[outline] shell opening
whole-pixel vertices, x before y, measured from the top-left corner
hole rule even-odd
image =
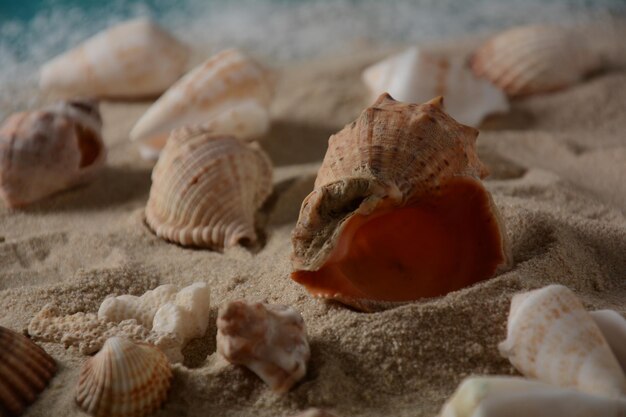
[[[79,168],[84,168],[93,164],[99,157],[102,151],[102,146],[96,133],[90,129],[80,125],[81,124],[76,124],[76,135],[79,149],[81,156]]]

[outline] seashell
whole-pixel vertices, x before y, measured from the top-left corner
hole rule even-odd
[[[454,394],[443,406],[440,417],[596,417],[620,417],[626,415],[626,399],[615,399],[599,397],[573,390],[557,387],[536,381],[517,377],[489,377],[470,377],[463,380]]]
[[[591,72],[598,69],[602,64],[600,57],[588,43],[582,34],[572,29],[553,26],[532,25],[514,28],[493,36],[475,51],[470,64],[476,76],[487,79],[504,91],[508,96],[515,97],[550,92],[568,87],[579,82]]]
[[[327,152],[316,179],[314,190],[304,199],[297,224],[292,234],[294,279],[315,296],[335,299],[361,310],[374,310],[390,302],[409,301],[427,297],[437,297],[489,278],[507,266],[510,258],[504,228],[490,195],[479,180],[488,173],[475,152],[476,130],[458,123],[443,111],[441,97],[421,105],[401,103],[386,95],[381,95],[374,105],[363,112],[358,119],[330,138]]]
[[[0,415],[4,417],[18,416],[22,414],[27,407],[36,400],[37,395],[43,391],[56,372],[56,361],[42,349],[26,337],[11,330],[0,326]]]
[[[154,316],[159,308],[163,305],[174,299],[178,290],[175,285],[165,284],[148,291],[139,297],[126,294],[115,297],[107,297],[102,303],[98,311],[98,318],[109,322],[118,323],[124,320],[131,319],[135,319],[137,323],[149,329],[152,329]]]
[[[485,117],[494,113],[508,112],[509,107],[507,98],[502,92],[488,81],[476,77],[467,63],[467,54],[451,48],[440,48],[412,47],[405,51],[387,58],[367,68],[363,73],[363,80],[372,94],[373,100],[386,91],[398,101],[420,103],[437,96],[443,96],[446,104],[446,111],[458,122],[472,126],[478,126]]]
[[[188,48],[177,40],[169,33],[150,20],[141,18],[119,24],[96,35],[69,51],[51,60],[42,67],[40,78],[40,89],[64,97],[81,96],[119,98],[143,98],[157,95],[163,92],[184,73],[190,52]]]
[[[241,139],[253,139],[263,135],[267,131],[270,121],[269,106],[273,96],[273,86],[266,71],[257,63],[237,49],[229,49],[215,55],[191,71],[173,86],[149,108],[132,129],[130,135],[132,140],[141,141],[142,156],[158,155],[171,131],[177,128],[187,126],[197,127],[218,134],[233,135]]]
[[[619,363],[620,363],[622,369],[626,374],[626,319],[617,312],[612,310],[600,310],[589,312],[592,318],[602,333]]]
[[[296,415],[292,416],[293,417],[334,417],[336,416],[324,410],[319,409],[315,408],[310,408]]]
[[[79,407],[89,414],[96,417],[140,417],[149,415],[158,409],[166,399],[173,374],[169,363],[165,355],[156,347],[146,344],[137,344],[127,339],[119,337],[110,337],[102,348],[94,357],[87,359],[81,369],[76,395],[76,401]]]
[[[247,144],[231,136],[215,135],[202,131],[183,128],[173,132],[152,174],[152,185],[146,209],[146,223],[159,237],[186,246],[206,247],[218,250],[240,244],[247,245],[256,243],[255,214],[272,191],[272,167],[268,156],[255,144]]]
[[[231,363],[245,366],[261,378],[274,392],[281,393],[289,391],[306,373],[306,366],[310,353],[304,321],[299,313],[291,307],[284,305],[256,303],[248,303],[244,301],[233,301],[220,308],[217,321],[218,332],[217,337],[217,351]]]
[[[551,285],[540,289],[515,295],[512,300],[508,321],[508,330],[507,339],[499,345],[499,350],[523,375],[566,388],[574,388],[586,393],[611,397],[618,397],[626,394],[626,378],[602,333],[582,304],[572,291],[561,285]]]
[[[55,193],[89,181],[103,167],[106,157],[106,151],[101,135],[102,123],[96,102],[73,100],[55,104],[37,111],[17,113],[10,116],[0,128],[0,196],[9,207],[18,207],[27,205]]]

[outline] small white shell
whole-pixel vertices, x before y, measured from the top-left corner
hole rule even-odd
[[[248,303],[244,301],[234,301],[220,308],[217,321],[218,332],[217,337],[217,351],[230,362],[245,366],[256,374],[276,392],[285,393],[306,374],[306,366],[310,353],[304,322],[300,314],[294,309],[288,306],[258,303]]]
[[[165,284],[148,291],[139,297],[127,294],[114,297],[108,296],[102,303],[98,311],[98,318],[108,322],[117,323],[129,319],[135,319],[140,324],[149,329],[152,328],[154,316],[161,306],[174,299],[178,290],[176,286],[169,284]]]
[[[626,319],[616,311],[610,310],[599,310],[590,312],[591,316],[607,341],[621,366],[623,371],[626,373]]]
[[[113,337],[107,340],[100,352],[85,362],[81,370],[76,396],[76,402],[84,411],[96,417],[141,417],[149,415],[159,408],[166,398],[173,374],[168,361],[164,354],[156,347],[146,344],[137,344],[127,339],[118,337]]]
[[[153,96],[162,93],[184,73],[189,53],[188,48],[163,29],[148,19],[136,19],[113,27],[94,36],[75,48],[53,59],[42,67],[40,81],[40,89],[65,97],[83,96],[94,97],[113,97],[132,98]]]

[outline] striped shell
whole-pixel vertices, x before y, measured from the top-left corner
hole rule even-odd
[[[269,158],[255,143],[247,144],[231,136],[216,135],[198,130],[182,128],[173,132],[152,174],[152,185],[146,209],[146,222],[159,237],[186,246],[206,247],[218,250],[240,244],[247,245],[256,243],[255,214],[272,191],[272,167]]]
[[[256,62],[237,49],[229,49],[215,55],[191,71],[173,86],[149,108],[132,129],[130,135],[131,139],[141,141],[141,150],[144,156],[157,156],[170,132],[176,128],[185,126],[198,127],[215,133],[233,135],[241,139],[254,139],[264,134],[270,125],[269,106],[273,96],[273,86],[266,71]]]
[[[484,77],[503,90],[507,95],[514,97],[548,92],[566,88],[579,82],[589,73],[599,68],[602,64],[600,58],[587,43],[585,38],[574,30],[551,26],[537,26],[533,25],[514,28],[494,36],[477,49],[471,60],[472,69],[478,77]]]
[[[107,97],[138,98],[154,96],[163,92],[184,73],[189,54],[188,48],[163,29],[148,19],[136,19],[110,28],[98,34],[71,50],[53,59],[42,67],[40,79],[40,86],[42,90],[64,97],[86,96],[91,97]]]
[[[56,372],[56,362],[45,351],[29,339],[24,336],[6,328],[0,326],[0,416],[8,417],[21,415],[29,404],[34,402],[38,394],[43,391]]]
[[[89,414],[96,417],[140,417],[150,415],[159,408],[166,399],[173,374],[169,362],[163,353],[156,347],[146,344],[137,344],[127,339],[118,337],[110,337],[100,351],[84,363],[81,370],[76,395],[76,401],[80,408]]]
[[[0,129],[0,196],[9,207],[18,207],[27,205],[55,193],[89,181],[103,167],[106,157],[106,150],[101,135],[102,122],[96,102],[73,100],[58,103],[36,111],[17,113],[9,117]]]

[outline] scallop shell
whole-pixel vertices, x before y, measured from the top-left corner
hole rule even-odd
[[[140,417],[149,415],[158,409],[166,399],[173,374],[169,362],[163,353],[156,347],[146,344],[136,344],[127,339],[118,337],[112,337],[107,340],[100,352],[85,362],[81,370],[76,395],[76,401],[80,408],[89,414],[96,417]]]
[[[385,91],[399,101],[417,103],[426,101],[436,96],[444,96],[447,112],[459,122],[472,126],[478,126],[485,117],[494,113],[508,112],[509,106],[506,96],[488,81],[475,77],[467,62],[467,54],[460,50],[445,48],[412,47],[405,51],[387,58],[365,70],[362,78],[375,99]]]
[[[508,321],[508,330],[507,339],[499,345],[500,352],[524,375],[558,386],[575,389],[592,394],[613,397],[618,397],[626,394],[626,378],[602,333],[582,304],[572,291],[561,285],[551,285],[541,289],[515,295],[512,300]]]
[[[273,94],[273,87],[268,74],[260,65],[237,49],[229,49],[215,55],[188,73],[151,106],[131,130],[130,136],[132,140],[141,141],[143,156],[158,155],[169,133],[176,128],[187,126],[198,127],[216,133],[235,136],[241,139],[253,139],[263,135],[268,129],[270,120],[269,107]]]
[[[626,415],[626,399],[610,399],[591,395],[573,390],[561,388],[535,381],[517,377],[470,377],[463,380],[454,394],[443,407],[439,417],[619,417]]]
[[[218,330],[217,339],[217,351],[230,362],[245,366],[255,373],[277,393],[283,393],[289,391],[295,383],[305,376],[307,362],[311,356],[304,322],[300,314],[292,306],[258,303],[248,303],[244,301],[233,301],[219,309],[217,323]]]
[[[101,135],[102,123],[97,104],[89,101],[74,100],[55,104],[37,111],[17,113],[10,116],[0,128],[0,196],[10,208],[24,206],[60,191],[90,181],[103,166],[106,158],[106,150]]]
[[[510,96],[514,97],[548,92],[566,88],[579,82],[588,74],[602,65],[599,55],[588,45],[586,39],[579,33],[572,29],[553,26],[542,26],[534,25],[514,28],[493,36],[477,49],[471,60],[472,69],[477,76],[486,78]]]
[[[4,417],[18,416],[22,414],[28,405],[34,402],[38,394],[43,391],[56,372],[56,362],[41,348],[24,336],[6,328],[0,326],[0,414]]]
[[[336,299],[359,309],[370,310],[379,302],[411,301],[419,298],[440,296],[488,278],[507,266],[510,258],[504,229],[496,207],[480,180],[488,172],[474,151],[478,130],[457,123],[443,111],[441,97],[421,105],[397,102],[388,95],[382,95],[376,103],[364,111],[358,119],[330,138],[327,152],[316,179],[314,191],[304,200],[296,227],[292,233],[294,280],[304,285],[313,295]]]
[[[272,167],[269,158],[255,143],[247,144],[231,136],[215,135],[203,131],[183,128],[173,132],[152,174],[152,185],[146,209],[146,222],[159,237],[186,246],[206,247],[218,250],[241,244],[246,245],[256,243],[255,214],[272,191]]]
[[[41,69],[40,86],[42,90],[65,97],[84,96],[93,97],[138,98],[154,96],[163,92],[184,73],[189,55],[189,49],[166,31],[150,20],[142,18],[122,23],[96,35],[78,46],[46,63]]]
[[[592,318],[602,333],[623,370],[626,374],[626,319],[617,312],[612,310],[600,310],[589,312]]]

